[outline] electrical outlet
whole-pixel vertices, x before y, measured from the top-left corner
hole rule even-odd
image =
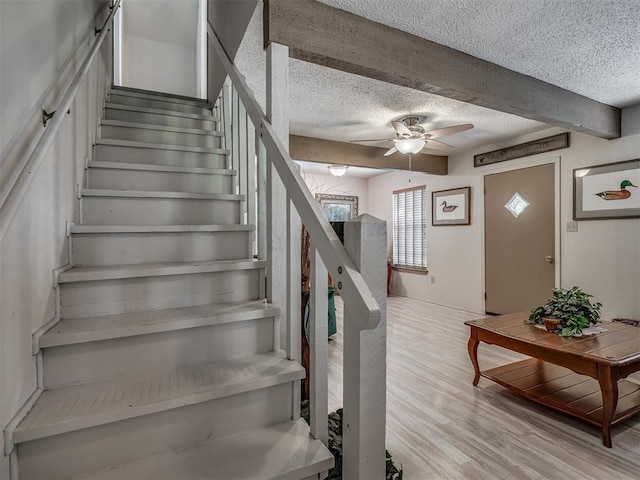
[[[435,278],[435,276],[431,276],[430,278],[431,282],[431,284],[435,284],[436,283]]]
[[[566,232],[578,232],[578,226],[577,221],[567,221],[566,224]]]

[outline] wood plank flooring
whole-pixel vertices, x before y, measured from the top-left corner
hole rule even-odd
[[[472,387],[473,371],[467,352],[468,328],[462,322],[480,317],[474,314],[392,295],[388,300],[387,423],[387,447],[397,464],[403,464],[405,479],[422,480],[500,479],[617,480],[636,479],[640,477],[640,415],[625,421],[613,428],[613,450],[602,446],[600,429],[533,403],[484,378],[477,387]],[[336,295],[338,332],[329,343],[329,411],[342,407],[342,299]],[[479,348],[479,362],[483,370],[526,358],[498,347],[481,344]]]

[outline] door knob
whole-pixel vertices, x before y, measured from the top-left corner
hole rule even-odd
[[[552,256],[549,255],[545,257],[545,261],[550,264],[553,264],[554,260]]]

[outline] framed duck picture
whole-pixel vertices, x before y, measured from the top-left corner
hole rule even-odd
[[[576,169],[573,170],[574,189],[573,220],[591,220],[633,218],[640,217],[640,159],[626,161]]]
[[[470,194],[471,186],[432,192],[432,226],[458,225],[470,225]]]

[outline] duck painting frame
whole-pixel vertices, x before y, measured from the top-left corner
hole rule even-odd
[[[574,169],[573,173],[574,191],[573,220],[594,220],[636,218],[640,217],[640,159],[625,161]]]
[[[471,186],[463,187],[432,192],[432,226],[443,226],[470,225],[470,198]]]

